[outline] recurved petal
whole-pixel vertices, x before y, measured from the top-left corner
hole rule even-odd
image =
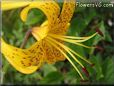
[[[42,12],[43,10],[43,12],[46,16],[48,20],[48,27],[51,28],[54,24],[54,23],[56,20],[59,14],[60,10],[59,6],[58,5],[55,1],[51,0],[49,1],[35,1],[32,3],[27,7],[22,10],[21,15],[21,19],[24,21],[26,21],[27,15],[30,9],[35,8],[40,9]]]
[[[75,8],[75,0],[64,0],[63,7],[62,6],[62,11],[58,19],[57,19],[55,27],[54,26],[53,30],[50,31],[50,33],[57,34],[61,35],[59,34],[64,35],[65,35],[65,34],[67,31],[69,27],[70,23],[69,23],[73,15]]]
[[[31,2],[29,1],[23,1],[25,0],[19,1],[12,1],[6,0],[2,0],[1,4],[1,8],[4,12],[4,10],[9,10],[22,7],[29,5]]]
[[[62,6],[62,11],[59,18],[60,22],[65,25],[68,24],[68,23],[71,19],[73,15],[75,7],[75,1],[77,0],[64,0],[63,7]]]
[[[41,65],[43,63],[44,55],[42,48],[42,46],[40,46],[40,43],[42,42],[37,42],[31,46],[31,47],[27,49],[23,49],[17,48],[6,43],[5,42],[4,40],[1,40],[1,52],[12,66],[17,70],[22,73],[27,74],[29,74],[35,72]]]

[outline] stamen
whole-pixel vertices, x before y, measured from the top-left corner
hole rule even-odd
[[[58,35],[52,34],[48,34],[51,36],[56,36],[64,38],[73,39],[84,39],[89,37],[81,37],[69,36]]]
[[[69,48],[70,51],[83,60],[91,65],[93,64],[88,60],[86,59],[85,58],[77,53],[71,49]]]
[[[103,34],[100,30],[100,28],[99,30],[97,27],[96,32],[103,37],[104,35]]]
[[[67,49],[68,52],[69,50],[77,56],[81,58],[83,60],[91,65],[92,63],[77,53],[68,47],[56,41],[57,43],[58,44],[62,46],[62,47],[66,47],[64,48]],[[52,38],[51,37],[51,39],[52,39]],[[53,39],[53,41],[54,41],[54,40]]]
[[[92,47],[84,45],[85,44],[78,43],[74,43],[79,46],[80,46],[91,49],[92,48],[96,48],[92,46]]]
[[[61,52],[67,59],[75,69],[83,80],[84,80],[84,79],[82,75],[78,69],[72,61],[60,48],[54,43],[52,42],[54,41],[47,40],[48,42]]]
[[[67,39],[63,38],[58,35],[58,37],[54,36],[56,35],[52,36],[51,34],[51,37],[62,40],[63,41],[64,41],[75,44],[76,45],[81,46],[86,48],[90,48],[88,49],[93,48],[95,47],[90,47],[83,44],[78,43],[80,41],[84,41],[82,40],[77,40]],[[89,36],[92,37],[94,36]],[[77,41],[78,41],[78,42],[74,42]],[[95,34],[94,33],[94,35],[95,35]],[[87,39],[86,38],[86,40],[87,40]]]
[[[101,51],[105,50],[100,46],[95,46],[95,48]]]
[[[74,43],[79,42],[84,42],[90,39],[96,35],[97,34],[99,33],[96,33],[92,35],[87,38],[86,38],[82,40],[75,40],[63,38],[59,36],[51,35],[49,33],[49,37],[50,36],[57,39],[67,42],[76,44]]]
[[[82,71],[87,75],[85,76],[89,77],[89,73],[85,67],[83,69],[82,67]]]
[[[91,67],[94,67],[95,64],[91,64]]]
[[[85,45],[77,42],[73,43],[75,42],[71,42],[74,44],[80,46],[91,49],[92,48],[96,48],[92,46],[93,47],[87,46]],[[85,38],[87,38],[86,36]],[[58,36],[59,36],[59,35],[58,34]],[[61,38],[61,37],[60,36],[60,38]]]
[[[80,61],[79,63],[79,60],[75,58],[75,57],[69,50],[66,46],[60,43],[52,38],[49,37],[48,39],[54,42],[66,50],[72,57],[82,68],[84,67],[81,63]]]

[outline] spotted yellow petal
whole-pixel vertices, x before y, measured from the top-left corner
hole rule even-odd
[[[42,26],[40,27],[36,26],[38,27],[33,27],[32,30],[32,34],[37,40],[38,41],[42,40],[43,39],[47,36],[48,32],[49,31],[48,26]]]
[[[60,15],[59,19],[63,24],[67,24],[71,19],[73,15],[75,7],[75,0],[69,0],[71,1],[65,0],[64,1],[64,5],[63,3],[62,11]]]
[[[57,49],[50,45],[49,44],[45,39],[48,39],[46,38],[48,35],[47,31],[48,33],[47,29],[48,31],[48,22],[47,21],[43,23],[40,27],[36,27],[32,28],[32,34],[36,39],[38,41],[43,40],[43,48],[45,51],[46,56],[45,59],[46,57],[46,62],[49,63],[54,63],[58,61],[62,61],[66,59],[65,58],[60,52],[60,51],[57,50]]]
[[[50,31],[50,33],[56,34],[60,34],[58,35],[62,34],[61,35],[66,33],[68,29],[70,24],[69,23],[73,15],[75,8],[75,0],[64,0],[64,1],[63,5],[62,10],[59,17],[56,22],[56,24],[53,30]]]
[[[2,0],[1,4],[1,8],[4,12],[4,10],[9,10],[22,7],[29,5],[31,2],[29,1],[23,1],[25,0],[21,1],[17,1],[13,0],[11,1],[9,0],[5,1],[7,0]]]
[[[48,25],[48,21],[45,21],[40,27],[38,26],[32,28],[32,35],[37,39],[35,40],[39,41],[43,39],[47,36],[49,30]]]
[[[3,41],[3,38],[1,41],[1,52],[13,67],[22,73],[27,74],[33,73],[34,72],[40,67],[43,62],[44,56],[43,50],[40,42],[37,42],[29,48],[27,49],[23,49],[17,48],[8,44]]]
[[[50,29],[54,24],[54,23],[56,20],[59,14],[60,9],[57,3],[52,0],[48,1],[50,2],[46,1],[42,2],[44,1],[35,1],[28,6],[22,10],[21,15],[21,19],[24,21],[26,21],[27,17],[27,15],[30,9],[36,8],[41,10],[46,16],[48,20],[48,28]]]
[[[58,61],[62,61],[66,59],[65,58],[64,55],[60,54],[62,53],[54,47],[48,43],[49,42],[45,40],[47,39],[43,40],[43,47],[45,51],[46,57],[46,62],[50,64],[54,63]]]

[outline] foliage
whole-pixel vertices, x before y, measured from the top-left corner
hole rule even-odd
[[[92,67],[91,67],[83,62],[86,66],[90,74],[90,77],[86,77],[88,81],[85,82],[81,81],[79,76],[72,66],[71,66],[69,62],[65,60],[64,62],[58,62],[54,64],[44,64],[41,68],[41,69],[34,73],[29,75],[25,75],[20,73],[13,68],[7,61],[3,56],[3,58],[2,79],[2,83],[5,84],[103,84],[101,83],[110,84],[114,84],[113,79],[114,81],[114,67],[113,69],[114,63],[114,55],[113,50],[114,52],[114,47],[113,45],[114,41],[111,36],[114,36],[112,32],[113,32],[112,26],[110,26],[108,22],[113,19],[112,18],[112,9],[114,8],[81,8],[77,7],[75,11],[74,15],[71,21],[71,25],[69,31],[68,30],[68,35],[81,36],[87,36],[95,32],[98,27],[102,32],[104,36],[102,37],[99,35],[84,43],[85,44],[89,46],[92,46],[97,45],[103,48],[101,49],[88,49],[77,46],[71,45],[73,44],[68,44],[68,46],[69,46],[77,52],[86,57],[96,65]],[[31,10],[28,17],[26,24],[22,22],[19,16],[21,9],[17,9],[15,10],[14,10],[3,12],[3,16],[2,18],[3,22],[2,29],[2,34],[5,40],[9,43],[18,47],[20,47],[21,44],[25,35],[26,31],[33,26],[38,25],[39,25],[46,19],[44,14],[39,10],[35,9]],[[28,41],[26,47],[29,47],[35,41],[33,37],[31,36]]]

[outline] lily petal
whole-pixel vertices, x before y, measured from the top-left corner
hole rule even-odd
[[[44,40],[42,41],[43,47],[44,51],[45,49],[46,58],[47,59],[45,59],[47,63],[54,63],[58,61],[62,61],[66,59],[65,58],[60,52],[61,51],[59,51],[54,47],[47,42],[46,39],[48,38],[46,38],[48,34],[47,31],[48,33],[48,21],[45,21],[40,27],[36,27],[32,28],[32,34],[36,39],[37,41]]]
[[[40,1],[35,1],[28,6],[22,10],[21,15],[20,15],[22,20],[25,22],[27,18],[27,15],[30,9],[36,8],[41,10],[42,11],[43,11],[46,16],[48,20],[48,28],[50,29],[54,24],[54,23],[56,20],[59,14],[60,10],[60,9],[57,3],[52,0],[50,2],[46,1],[48,2],[44,1],[46,2]]]
[[[75,8],[75,0],[64,0],[64,1],[61,14],[60,15],[56,22],[56,26],[55,24],[54,29],[51,30],[50,33],[61,35],[65,35],[70,25],[70,23],[69,23],[73,15]]]
[[[41,46],[40,42],[37,42],[29,48],[27,49],[23,49],[17,48],[6,43],[5,42],[2,38],[1,43],[1,52],[5,57],[11,64],[12,66],[20,72],[25,74],[29,74],[34,72],[40,67],[43,62],[44,57],[44,53]],[[36,50],[37,48],[37,52]]]
[[[42,40],[43,39],[47,36],[49,30],[47,25],[45,26],[38,27],[37,25],[37,27],[33,27],[32,30],[32,34],[37,40],[38,41]]]
[[[48,43],[49,42],[45,40],[47,39],[43,40],[43,47],[45,51],[46,57],[46,62],[50,64],[54,63],[58,61],[64,61],[66,59],[62,53],[61,55],[61,52],[54,47]]]
[[[9,10],[22,7],[29,5],[31,2],[29,1],[23,1],[25,0],[21,1],[16,2],[18,1],[8,1],[2,0],[1,4],[1,8],[4,12],[4,10]]]
[[[64,23],[65,27],[71,19],[73,15],[75,8],[75,0],[69,0],[71,1],[65,0],[64,1],[64,2],[61,14],[59,18],[59,19],[63,25]]]

